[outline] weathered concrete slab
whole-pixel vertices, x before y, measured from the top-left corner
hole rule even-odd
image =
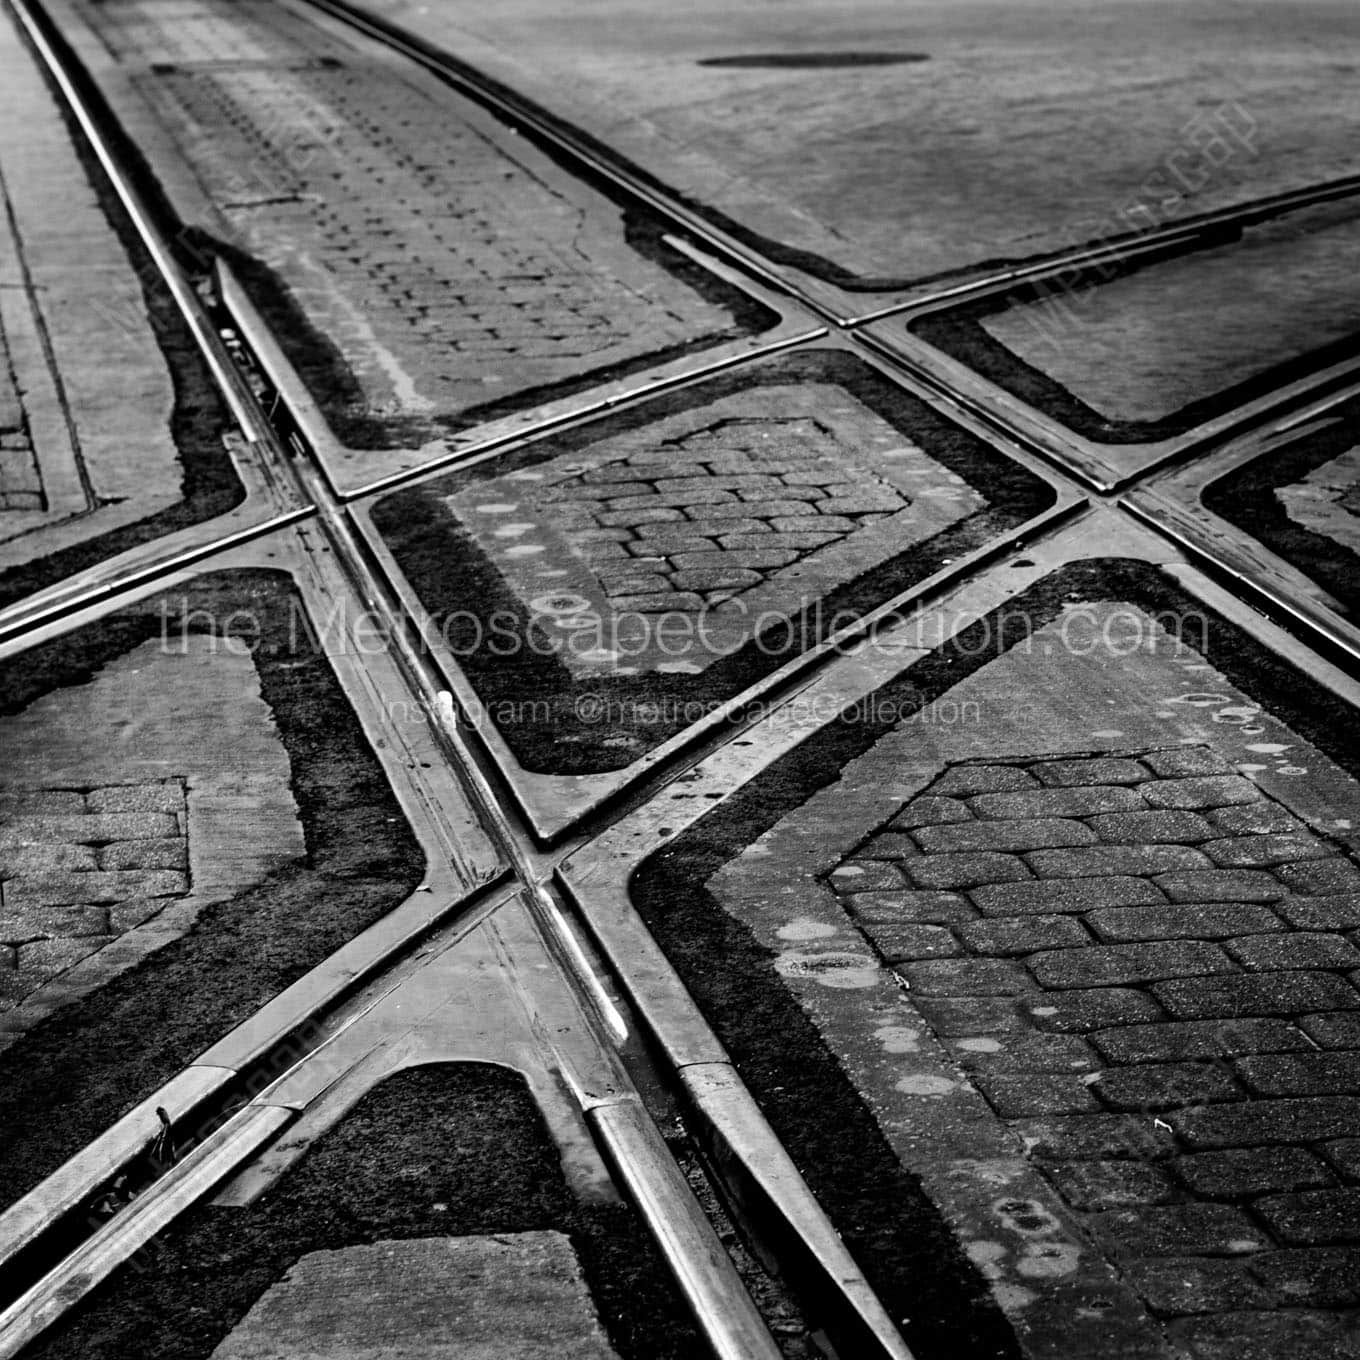
[[[1350,198],[1273,217],[1226,241],[1207,238],[1199,249],[1135,266],[1131,260],[1016,288],[913,323],[911,330],[1089,439],[1118,443],[1167,438],[1355,351],[1357,265],[1360,260],[1360,199]]]
[[[282,1281],[272,1286],[213,1354],[213,1360],[378,1360],[398,1354],[411,1360],[500,1360],[508,1355],[518,1360],[609,1360],[616,1355],[602,1331],[569,1239],[554,1230],[471,1237],[388,1241],[304,1255]]]

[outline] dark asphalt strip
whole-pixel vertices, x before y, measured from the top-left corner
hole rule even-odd
[[[178,1221],[24,1354],[25,1360],[198,1360],[209,1355],[260,1296],[304,1254],[387,1240],[556,1230],[570,1237],[605,1330],[622,1360],[681,1360],[706,1354],[648,1234],[627,1207],[578,1204],[567,1186],[556,1149],[521,1076],[506,1069],[479,1065],[437,1065],[400,1072],[373,1089],[250,1208],[199,1208]]]

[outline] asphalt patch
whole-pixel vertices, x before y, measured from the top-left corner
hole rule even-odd
[[[516,759],[524,769],[564,776],[620,770],[693,723],[695,714],[716,707],[822,640],[837,613],[864,614],[959,557],[1042,511],[1053,499],[1051,487],[853,357],[837,351],[811,350],[742,368],[563,434],[550,436],[518,451],[378,500],[371,517],[413,589],[458,660]],[[502,577],[443,500],[465,486],[577,451],[603,439],[754,386],[818,380],[837,383],[965,481],[988,502],[983,510],[833,591],[695,676],[668,674],[580,679],[573,677]],[[508,634],[529,645],[494,647],[485,640]],[[497,621],[514,618],[507,630]]]
[[[205,908],[189,931],[89,995],[52,1013],[0,1054],[0,1204],[10,1204],[275,995],[403,901],[422,879],[424,857],[322,649],[300,624],[304,612],[287,574],[259,569],[198,576],[171,595],[154,597],[0,664],[0,712],[15,714],[43,696],[86,682],[105,665],[167,630],[238,635],[250,644],[262,691],[288,755],[307,854],[233,899]]]
[[[571,1238],[606,1333],[623,1360],[679,1360],[706,1354],[648,1233],[629,1207],[579,1204],[566,1184],[557,1151],[521,1075],[498,1066],[449,1064],[408,1069],[381,1082],[248,1209],[199,1207],[178,1220],[25,1353],[26,1360],[126,1360],[199,1360],[210,1355],[264,1292],[305,1254],[388,1240],[556,1229]]]
[[[1310,472],[1353,448],[1360,439],[1360,397],[1335,408],[1325,429],[1309,433],[1275,448],[1210,484],[1200,496],[1204,506],[1252,536],[1326,588],[1337,600],[1352,620],[1360,616],[1360,555],[1325,535],[1313,532],[1290,517],[1274,492],[1303,480]]]
[[[772,964],[775,956],[702,887],[714,873],[840,773],[896,725],[882,714],[909,715],[927,708],[966,678],[1058,617],[1065,607],[1082,601],[1131,603],[1153,614],[1203,620],[1203,635],[1186,640],[1229,678],[1353,774],[1360,775],[1360,749],[1346,739],[1355,715],[1341,700],[1179,589],[1170,578],[1145,562],[1107,559],[1070,565],[1047,576],[827,724],[639,867],[630,889],[632,900],[680,975],[859,1264],[920,1360],[1018,1356],[1015,1339],[982,1279],[915,1178],[900,1165],[866,1104]]]
[[[56,88],[39,62],[89,183],[140,284],[150,326],[172,380],[174,395],[170,431],[182,468],[182,500],[150,516],[0,573],[0,608],[6,607],[85,569],[136,546],[226,513],[241,502],[245,493],[222,440],[235,427],[188,328],[117,195]],[[110,117],[101,117],[100,128],[124,142]],[[70,51],[49,28],[48,35],[65,59]],[[93,89],[86,83],[83,93],[90,97]]]

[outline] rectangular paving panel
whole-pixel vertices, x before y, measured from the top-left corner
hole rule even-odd
[[[829,722],[809,703],[802,743],[771,733],[778,757],[721,757],[730,794],[715,811],[681,813],[690,829],[650,828],[668,842],[629,878],[632,897],[891,1309],[915,1289],[892,1167],[919,1175],[1031,1355],[1225,1356],[1344,1355],[1360,1321],[1355,1122],[1360,1116],[1360,781],[1349,707],[1149,564],[1096,559],[1057,569],[931,645]],[[647,812],[620,837],[645,844]],[[713,786],[701,766],[690,796]]]
[[[5,1146],[0,1202],[7,1205],[315,965],[399,905],[425,878],[425,858],[287,574],[235,569],[206,575],[12,656],[0,665],[0,744],[6,755],[0,782],[0,1141]]]
[[[384,1241],[308,1253],[263,1295],[212,1354],[212,1360],[292,1360],[316,1352],[316,1337],[324,1335],[327,1360],[366,1360],[398,1349],[407,1360],[444,1360],[454,1354],[466,1360],[496,1360],[508,1353],[520,1360],[619,1360],[601,1329],[570,1240],[558,1230]]]
[[[429,618],[429,636],[468,677],[482,713],[526,770],[573,776],[620,771],[837,630],[1053,502],[1046,484],[847,353],[815,349],[757,364],[390,495],[372,506],[371,522]]]
[[[270,6],[210,0],[118,0],[79,12],[117,53],[120,74],[150,103],[186,166],[164,175],[192,223],[218,238],[342,443],[375,449],[419,445],[455,430],[757,331],[777,319],[664,243],[658,222],[565,173],[542,149],[415,68],[403,69],[369,47],[339,46],[332,36]]]
[[[1360,200],[1354,197],[1266,217],[1237,231],[1207,232],[1195,248],[1169,257],[1120,260],[1016,288],[910,322],[911,331],[1084,438],[1111,445],[1170,439],[1320,368],[1355,356],[1360,254]]]

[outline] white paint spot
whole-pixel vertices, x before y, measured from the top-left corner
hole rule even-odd
[[[1007,1254],[1007,1249],[1003,1243],[990,1240],[975,1240],[967,1244],[966,1252],[972,1262],[980,1267],[984,1267],[1001,1259]]]
[[[1308,772],[1308,768],[1295,765],[1281,765],[1276,767],[1275,773],[1280,775],[1294,777],[1305,776]]]
[[[604,663],[618,660],[619,654],[612,650],[596,648],[580,653],[580,660],[591,663]]]
[[[1179,696],[1165,698],[1164,702],[1171,704],[1184,704],[1192,707],[1203,708],[1210,707],[1217,704],[1227,704],[1232,696],[1206,692],[1190,692]]]
[[[1267,770],[1269,767],[1263,764],[1243,763],[1239,763],[1236,768],[1243,773],[1255,773]]]
[[[994,1297],[1001,1308],[1008,1313],[1014,1313],[1028,1307],[1035,1301],[1037,1296],[1031,1291],[1019,1285],[998,1280],[992,1287]]]
[[[1113,740],[1122,737],[1124,734],[1122,730],[1114,729],[1103,729],[1091,732],[1091,736],[1096,739],[1105,740]]]
[[[874,1033],[887,1053],[913,1053],[919,1050],[920,1032],[905,1026],[888,1025],[877,1028]]]
[[[1349,819],[1335,819],[1332,824],[1336,829],[1347,830],[1353,829],[1353,822]]]
[[[864,955],[850,952],[801,953],[790,951],[781,955],[775,962],[775,970],[785,977],[809,977],[824,986],[835,989],[860,989],[875,986],[880,980],[878,961]]]
[[[976,1038],[968,1038],[957,1041],[955,1046],[963,1051],[973,1052],[992,1053],[1000,1051],[1002,1046],[997,1039],[986,1037],[978,1037]]]
[[[1281,754],[1291,748],[1289,744],[1275,743],[1255,743],[1246,745],[1246,750],[1259,754]]]
[[[1234,1254],[1249,1254],[1260,1250],[1260,1243],[1251,1239],[1230,1239],[1225,1245],[1227,1252]]]
[[[776,933],[780,939],[796,941],[827,938],[836,934],[836,926],[810,918],[796,918],[778,929]]]
[[[908,1095],[928,1097],[936,1097],[946,1095],[957,1089],[957,1083],[943,1076],[924,1074],[918,1074],[903,1078],[895,1084],[898,1091]]]
[[[530,608],[539,613],[573,616],[589,609],[589,601],[580,595],[568,592],[539,595],[530,601]]]
[[[1007,1198],[994,1204],[993,1208],[1002,1223],[1010,1230],[1026,1237],[1047,1235],[1060,1231],[1060,1224],[1050,1211],[1036,1200]]]
[[[1256,706],[1236,705],[1229,705],[1218,710],[1212,715],[1212,719],[1215,723],[1229,725],[1242,725],[1257,717],[1260,711]]]
[[[671,674],[699,674],[703,668],[696,663],[687,661],[669,661],[660,663],[655,668],[656,672]]]
[[[1076,1270],[1080,1260],[1080,1251],[1077,1246],[1064,1242],[1051,1242],[1040,1244],[1033,1244],[1016,1264],[1015,1268],[1017,1273],[1028,1278],[1054,1279],[1071,1274]]]
[[[865,875],[865,870],[863,868],[855,865],[839,866],[832,872],[831,877],[846,878],[851,878]]]
[[[511,513],[518,509],[518,503],[496,502],[476,505],[474,508],[481,513],[497,515]]]
[[[1046,1006],[1044,1007],[1034,1007],[1030,1008],[1030,1014],[1037,1016],[1050,1016],[1058,1013],[1058,1007]]]
[[[531,531],[535,526],[531,523],[518,522],[502,526],[493,531],[493,537],[500,538],[513,538],[520,537],[524,534]]]
[[[506,550],[506,556],[513,557],[523,557],[535,555],[545,551],[544,546],[539,544],[521,544]]]
[[[1154,713],[1154,717],[1158,719],[1167,720],[1175,718],[1176,714],[1168,710],[1159,710]]]
[[[1027,1164],[1022,1161],[998,1159],[963,1159],[950,1164],[949,1174],[953,1178],[970,1180],[992,1189],[1005,1188],[1027,1172]]]

